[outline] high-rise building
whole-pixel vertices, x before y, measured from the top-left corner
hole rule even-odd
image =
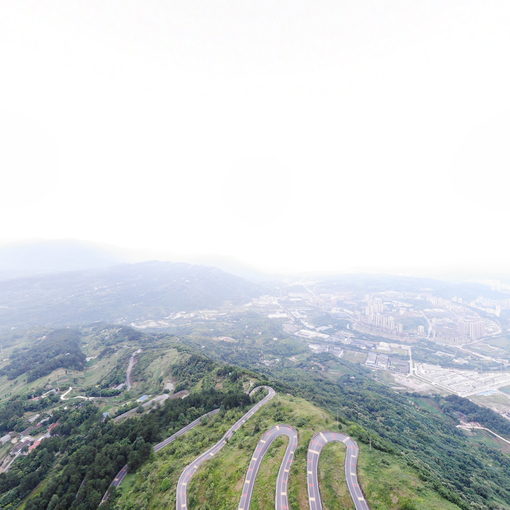
[[[472,340],[476,340],[484,336],[484,326],[483,322],[478,320],[479,321],[474,321],[470,323],[469,332],[469,336]]]
[[[366,315],[377,314],[383,313],[384,309],[384,304],[382,299],[381,298],[373,297],[369,297],[368,300],[368,304],[366,308]]]
[[[460,323],[459,332],[461,337],[466,338],[473,340],[477,340],[483,337],[485,333],[485,329],[483,321],[479,320],[470,320],[468,321],[464,321]]]

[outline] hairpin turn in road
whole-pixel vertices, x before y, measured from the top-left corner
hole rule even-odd
[[[345,434],[324,431],[315,435],[309,443],[307,458],[307,482],[310,510],[322,510],[322,502],[319,489],[318,476],[318,465],[320,454],[324,446],[330,442],[337,441],[343,442],[347,448],[345,459],[345,474],[348,488],[356,510],[370,510],[358,481],[357,474],[357,462],[359,449],[355,441]],[[298,441],[297,431],[289,425],[277,425],[268,430],[258,443],[249,465],[243,488],[238,510],[249,510],[255,482],[262,460],[275,438],[285,435],[289,440],[284,457],[281,464],[277,480],[275,499],[275,510],[288,510],[288,479]],[[275,391],[269,387],[258,387],[249,394],[251,395],[256,391],[263,388],[268,390],[268,395],[254,406],[225,433],[221,440],[197,458],[183,470],[178,482],[176,500],[176,510],[188,510],[187,497],[187,487],[193,476],[200,466],[219,452],[238,429],[263,406],[275,396]]]
[[[333,432],[321,432],[313,437],[309,444],[307,459],[307,481],[310,510],[322,510],[322,503],[319,489],[318,474],[318,466],[320,454],[325,445],[331,442],[341,442],[346,445],[345,464],[345,477],[351,497],[355,506],[356,510],[370,510],[358,481],[357,474],[357,462],[359,449],[355,441],[345,434]]]
[[[254,388],[250,394],[251,397],[257,390],[265,389],[269,392],[264,398],[257,403],[231,427],[217,443],[201,455],[185,468],[178,480],[176,498],[176,510],[188,510],[187,499],[187,486],[194,474],[202,464],[215,455],[227,444],[227,442],[238,429],[262,407],[274,397],[276,393],[272,388],[265,386]]]
[[[271,444],[279,437],[283,436],[287,436],[289,440],[281,466],[277,477],[275,499],[275,510],[288,510],[288,481],[290,469],[298,442],[298,436],[295,428],[285,425],[277,425],[266,432],[258,443],[251,460],[243,487],[241,499],[237,510],[248,510],[250,506],[255,481],[262,461]]]

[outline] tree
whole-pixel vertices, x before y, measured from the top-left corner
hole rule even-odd
[[[47,510],[54,510],[56,509],[59,502],[59,497],[57,494],[53,494],[47,508]]]

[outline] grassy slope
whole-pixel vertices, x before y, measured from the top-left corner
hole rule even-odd
[[[269,427],[278,423],[287,423],[295,426],[299,432],[299,443],[290,477],[289,491],[290,507],[295,510],[308,510],[306,483],[306,453],[308,443],[314,432],[327,429],[335,430],[336,424],[329,414],[304,400],[286,395],[278,395],[275,400],[260,411],[237,433],[219,455],[207,463],[195,476],[189,488],[191,510],[224,510],[237,508],[241,490],[251,455],[261,435]],[[135,474],[124,488],[116,506],[118,510],[174,508],[175,504],[175,486],[183,467],[217,440],[240,413],[229,412],[225,417],[211,420],[209,424],[201,426],[158,454]],[[361,483],[373,510],[398,509],[411,500],[417,509],[430,510],[454,510],[456,506],[446,501],[424,485],[417,475],[398,458],[361,445],[359,472]],[[344,445],[328,445],[325,450],[320,465],[320,474],[325,510],[353,507],[344,481],[343,468]],[[275,480],[286,443],[283,439],[274,444],[263,462],[255,488],[253,510],[273,508]]]
[[[335,510],[339,507],[337,502],[341,502],[341,508],[348,510],[354,509],[354,505],[349,495],[347,485],[345,481],[344,471],[345,447],[338,443],[331,443],[325,447],[321,455],[319,467],[319,481],[324,504],[324,510]]]

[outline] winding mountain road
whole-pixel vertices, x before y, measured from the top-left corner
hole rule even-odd
[[[191,479],[200,466],[215,455],[226,445],[228,441],[237,430],[262,407],[274,397],[276,393],[272,388],[266,386],[262,386],[256,388],[250,392],[250,397],[259,390],[265,389],[269,392],[264,398],[257,403],[231,427],[227,431],[219,441],[205,452],[198,457],[184,469],[178,481],[176,496],[176,510],[188,510],[187,499],[187,487]]]
[[[307,484],[310,510],[323,510],[319,488],[318,475],[318,465],[321,451],[325,445],[331,442],[341,442],[346,445],[345,468],[345,475],[348,488],[356,510],[370,510],[359,484],[357,476],[357,464],[359,449],[355,441],[345,434],[333,432],[320,432],[313,437],[309,444],[307,456]],[[265,432],[257,445],[249,465],[243,488],[238,510],[249,510],[255,482],[262,461],[269,448],[276,438],[283,436],[288,436],[289,440],[279,471],[276,484],[275,503],[275,510],[288,510],[288,480],[291,466],[298,443],[298,437],[296,429],[288,425],[277,425]],[[187,487],[195,473],[203,463],[217,454],[227,443],[234,433],[255,413],[275,396],[275,392],[271,387],[262,387],[268,391],[268,395],[254,406],[225,433],[221,440],[198,457],[184,469],[178,481],[176,497],[176,510],[189,510],[187,502]],[[262,388],[258,387],[250,393],[250,396],[256,391]]]
[[[285,436],[289,439],[276,481],[275,510],[289,510],[288,483],[290,470],[298,444],[298,434],[295,428],[281,423],[267,430],[259,441],[250,461],[243,488],[238,510],[249,510],[253,493],[255,481],[263,459],[273,442],[279,437]],[[359,484],[357,476],[357,465],[359,449],[355,441],[345,434],[333,432],[321,432],[313,436],[309,444],[307,456],[307,484],[310,510],[323,510],[318,481],[318,467],[321,450],[330,442],[341,442],[346,445],[345,468],[345,479],[356,510],[370,510]],[[183,470],[178,481],[176,495],[176,510],[188,510],[187,497],[187,487],[193,476],[200,466],[219,452],[238,429],[277,394],[271,387],[263,386],[250,391],[250,396],[262,389],[268,390],[268,394],[239,419],[223,436],[218,442],[198,457]],[[218,413],[218,408],[203,415],[153,447],[154,452],[157,452],[200,424],[203,419]],[[112,489],[120,485],[128,473],[128,467],[126,464],[117,474],[104,495],[100,505],[109,499]]]
[[[322,503],[319,489],[318,474],[318,466],[320,454],[324,446],[331,442],[341,442],[345,444],[347,448],[345,456],[345,477],[351,497],[355,506],[356,510],[370,510],[358,481],[357,474],[357,464],[359,449],[355,441],[345,434],[333,432],[322,432],[315,435],[310,442],[307,455],[307,481],[310,510],[322,510]]]
[[[153,447],[154,452],[157,452],[168,445],[187,432],[191,430],[201,423],[204,419],[213,416],[219,412],[219,408],[209,412],[201,416],[175,433]]]
[[[290,469],[298,442],[298,436],[295,428],[285,425],[278,425],[268,430],[263,436],[257,446],[251,460],[243,487],[243,491],[239,505],[237,510],[248,510],[250,506],[255,480],[264,456],[271,445],[278,437],[287,436],[289,440],[285,453],[284,458],[281,464],[276,483],[275,506],[275,510],[288,510],[289,506],[288,501],[288,481]]]

